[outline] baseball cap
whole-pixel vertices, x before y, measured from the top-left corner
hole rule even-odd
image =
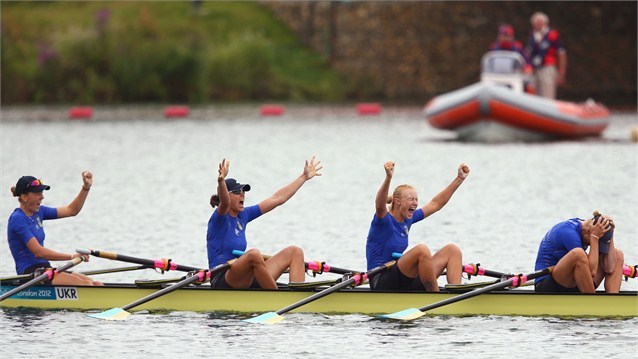
[[[14,196],[17,197],[23,194],[30,192],[39,193],[50,189],[50,186],[43,184],[42,181],[32,176],[22,176],[16,183]]]
[[[498,31],[499,35],[503,35],[514,36],[514,31],[512,26],[508,24],[504,24],[500,26]]]
[[[237,191],[241,190],[245,192],[250,191],[251,188],[249,184],[242,184],[238,182],[235,179],[231,178],[227,178],[229,179],[225,179],[226,186],[229,192]]]

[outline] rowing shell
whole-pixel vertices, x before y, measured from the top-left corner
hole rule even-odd
[[[598,293],[594,294],[567,293],[561,294],[537,293],[529,289],[517,289],[489,293],[435,309],[428,313],[434,315],[454,315],[458,316],[495,315],[581,317],[638,317],[638,291],[628,291],[617,294]],[[140,306],[135,310],[164,311],[184,311],[207,312],[222,311],[252,313],[272,311],[310,296],[317,291],[268,290],[239,290],[211,289],[208,285],[181,289]],[[153,293],[158,289],[139,288],[131,284],[110,284],[103,287],[36,286],[16,294],[0,303],[0,307],[8,308],[25,307],[44,309],[103,310],[127,304]],[[302,307],[298,311],[317,313],[353,313],[374,314],[392,312],[406,308],[422,306],[458,295],[447,292],[435,293],[416,293],[372,292],[367,288],[354,288],[340,291]],[[15,287],[2,285],[0,293],[10,290]]]

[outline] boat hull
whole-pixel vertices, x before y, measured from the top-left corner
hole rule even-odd
[[[638,317],[638,292],[628,292],[610,295],[602,293],[588,295],[575,293],[565,294],[544,294],[525,289],[495,292],[477,296],[432,310],[428,314],[465,316],[484,315],[548,316],[567,317]],[[218,290],[203,286],[181,289],[141,305],[133,310],[214,312],[219,311],[253,313],[275,311],[312,295],[314,291],[266,290]],[[17,294],[0,303],[0,307],[7,308],[23,307],[45,309],[94,310],[105,310],[123,306],[153,293],[158,289],[143,289],[130,285],[111,285],[104,287],[71,287],[37,286]],[[365,288],[359,288],[340,291],[298,308],[296,312],[329,313],[354,313],[373,314],[394,312],[413,307],[418,308],[457,295],[449,293],[412,293],[372,292]],[[2,291],[12,290],[13,286],[3,286]]]
[[[441,129],[456,131],[459,139],[480,142],[531,141],[578,138],[600,135],[608,125],[610,112],[605,106],[591,101],[579,104],[550,99],[524,93],[518,93],[501,86],[480,82],[461,89],[436,97],[427,103],[424,110],[425,116],[431,126]]]

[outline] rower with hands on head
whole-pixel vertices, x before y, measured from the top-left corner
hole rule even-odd
[[[409,231],[413,223],[419,222],[443,208],[455,192],[468,176],[470,171],[468,166],[463,163],[459,165],[456,177],[452,182],[423,207],[418,208],[418,198],[416,190],[413,186],[405,184],[396,187],[392,195],[388,197],[391,180],[394,174],[395,162],[389,161],[384,164],[385,178],[377,194],[375,201],[376,210],[370,227],[366,246],[367,266],[369,270],[392,260],[392,253],[402,253],[408,247],[409,237]],[[462,252],[456,244],[447,244],[433,255],[427,245],[421,243],[404,253],[397,263],[388,270],[375,275],[370,280],[371,290],[423,291],[434,292],[439,291],[437,279],[445,268],[448,284],[460,284],[462,272]]]
[[[575,218],[560,222],[552,227],[545,235],[539,246],[536,262],[536,269],[555,266],[551,274],[535,279],[535,290],[539,292],[571,292],[594,293],[603,280],[606,293],[619,293],[622,281],[624,261],[624,253],[615,246],[613,233],[615,228],[614,220],[594,210],[593,217],[586,220]]]
[[[316,176],[322,176],[318,171],[322,168],[313,155],[311,161],[306,161],[302,174],[293,181],[256,205],[245,207],[246,194],[252,187],[248,184],[242,184],[232,178],[227,178],[231,162],[224,159],[219,165],[217,183],[217,193],[211,197],[210,203],[213,208],[217,207],[211,216],[208,224],[207,239],[207,248],[209,264],[209,269],[235,258],[233,250],[246,251],[227,270],[219,273],[211,279],[211,287],[216,288],[241,288],[258,287],[268,289],[277,289],[276,280],[289,268],[289,282],[303,282],[305,278],[305,266],[303,250],[296,246],[288,246],[271,257],[266,261],[259,250],[255,249],[246,250],[247,244],[245,232],[248,223],[264,214],[285,203],[298,191],[305,182]]]
[[[68,254],[60,252],[44,247],[45,234],[42,221],[76,216],[82,209],[93,182],[93,177],[90,171],[83,171],[82,176],[83,185],[78,194],[72,202],[65,206],[55,208],[41,205],[44,198],[43,191],[49,190],[50,186],[44,184],[41,180],[31,176],[22,176],[11,190],[14,197],[18,197],[20,207],[16,208],[10,216],[7,229],[9,246],[16,265],[16,273],[21,274],[30,274],[41,268],[51,268],[50,261],[57,261],[70,260],[77,257],[83,257],[84,261],[89,261],[89,256],[76,253]],[[55,285],[103,285],[80,273],[68,272],[58,272],[50,282]]]

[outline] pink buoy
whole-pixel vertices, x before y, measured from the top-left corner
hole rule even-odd
[[[188,116],[190,111],[188,107],[186,106],[167,106],[164,110],[164,114],[166,118],[181,118],[186,117]]]
[[[72,119],[90,119],[93,115],[93,108],[91,107],[73,107],[69,109],[69,117]]]
[[[358,114],[363,115],[375,115],[380,113],[381,111],[381,105],[377,103],[361,103],[357,104],[357,110]]]
[[[284,111],[284,107],[280,105],[263,105],[261,108],[260,112],[262,116],[278,116],[283,115]]]

